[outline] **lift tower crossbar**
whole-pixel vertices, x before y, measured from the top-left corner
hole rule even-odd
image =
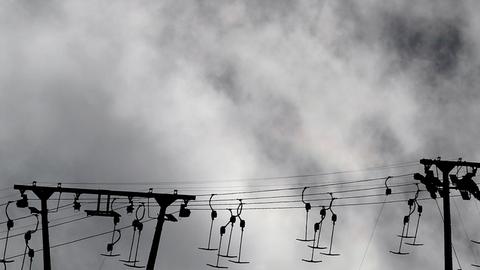
[[[461,160],[455,161],[436,159],[421,159],[419,163],[427,167],[434,165],[442,172],[443,181],[442,184],[443,209],[444,223],[444,256],[445,270],[453,270],[452,251],[451,224],[450,205],[450,187],[449,174],[456,166],[463,167],[480,168],[480,163],[463,161]]]
[[[22,194],[26,191],[31,191],[37,196],[41,203],[42,240],[43,242],[43,256],[44,270],[51,270],[51,262],[49,236],[48,221],[48,213],[47,200],[55,193],[71,193],[80,196],[81,194],[98,195],[99,201],[98,200],[97,210],[99,210],[100,200],[101,195],[110,198],[110,196],[115,196],[131,198],[154,198],[160,207],[160,211],[158,216],[147,265],[145,270],[154,270],[157,255],[164,221],[167,207],[177,200],[182,200],[186,201],[195,200],[196,197],[191,195],[181,195],[176,193],[170,194],[147,192],[137,192],[113,190],[97,189],[71,188],[64,188],[60,186],[55,187],[39,186],[34,184],[30,185],[14,185],[14,189],[19,190]]]

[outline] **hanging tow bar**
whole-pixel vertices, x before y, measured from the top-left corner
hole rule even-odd
[[[25,244],[25,248],[22,260],[21,269],[22,270],[23,270],[26,256],[28,255],[29,259],[29,269],[31,270],[32,268],[33,260],[35,251],[30,247],[29,242],[31,239],[33,233],[37,232],[39,224],[38,214],[34,214],[34,215],[36,219],[36,225],[34,230],[28,230],[24,235]]]
[[[333,241],[334,237],[335,227],[337,220],[337,214],[333,211],[332,207],[333,201],[337,198],[333,197],[333,193],[329,193],[331,197],[331,200],[330,205],[328,210],[331,212],[332,216],[331,218],[332,222],[332,230],[330,240],[329,252],[327,253],[322,252],[320,253],[326,256],[338,256],[341,254],[337,253],[332,253]]]
[[[245,261],[241,261],[241,255],[243,239],[244,231],[246,224],[245,220],[241,218],[241,211],[242,213],[244,203],[243,203],[241,199],[239,199],[239,205],[237,208],[237,215],[236,215],[240,221],[240,225],[241,231],[239,247],[238,260],[229,260],[230,262],[238,264],[247,264],[251,262]]]
[[[414,236],[413,237],[413,242],[409,243],[405,243],[406,245],[415,246],[421,246],[424,244],[418,243],[416,241],[417,239],[419,226],[421,217],[423,210],[423,206],[418,203],[418,197],[420,190],[417,183],[417,191],[415,195],[414,202],[416,205],[418,215],[416,227]]]
[[[209,206],[211,210],[211,221],[210,228],[209,232],[208,243],[206,248],[202,247],[198,248],[201,250],[212,251],[217,250],[216,248],[212,248],[210,247],[212,234],[212,231],[215,218],[217,218],[217,213],[213,208],[211,203],[212,199],[215,194],[211,194],[209,201]]]
[[[9,235],[10,231],[14,226],[14,222],[10,217],[8,214],[8,208],[10,204],[14,202],[15,201],[8,201],[5,209],[5,213],[7,218],[7,231],[4,248],[3,257],[0,261],[0,263],[3,263],[5,268],[6,268],[6,264],[11,263],[15,260],[7,260],[6,257],[6,253],[8,245]],[[22,196],[22,200],[26,200],[26,194],[24,198],[24,196]]]
[[[226,226],[229,224],[231,225],[230,230],[229,236],[229,240],[227,246],[226,254],[220,255],[220,257],[231,258],[236,258],[237,256],[229,254],[233,230],[234,229],[234,225],[236,221],[236,217],[237,216],[233,215],[232,209],[228,209],[228,212],[229,210],[231,216],[230,217],[229,221]]]
[[[228,224],[227,222],[227,225],[223,226],[220,227],[220,236],[218,248],[217,255],[216,263],[215,265],[211,264],[207,264],[207,266],[208,266],[219,269],[226,269],[229,267],[224,266],[220,266],[219,263],[219,258],[221,257],[220,253],[222,244],[223,235],[224,235],[226,231],[226,227]]]
[[[139,262],[138,258],[139,242],[140,244],[141,233],[143,229],[143,223],[140,221],[144,219],[145,213],[145,207],[144,203],[142,203],[137,207],[136,214],[135,212],[136,217],[133,221],[132,223],[133,231],[132,239],[130,248],[128,260],[121,260],[119,261],[124,262],[124,265],[128,267],[135,268],[143,268],[146,266],[141,266],[137,265],[137,262]],[[138,230],[137,242],[135,250],[135,254],[133,259],[132,261],[132,257],[133,245],[134,245],[136,232]],[[143,214],[139,215],[139,210],[142,209],[142,213]]]
[[[112,232],[111,239],[110,243],[107,244],[107,248],[106,248],[108,253],[105,253],[101,254],[102,256],[111,257],[116,257],[121,255],[119,254],[113,254],[113,250],[114,246],[121,238],[121,231],[115,228],[120,221],[120,215],[114,215],[113,218],[113,227]],[[116,199],[115,197],[111,202],[110,205],[110,209],[113,209],[113,204]],[[116,240],[115,238],[115,234],[118,233],[118,236]]]
[[[312,263],[318,263],[323,261],[321,260],[314,260],[314,251],[317,249],[326,249],[326,247],[319,246],[321,231],[323,222],[326,216],[326,210],[327,210],[323,205],[320,211],[320,217],[321,217],[320,221],[314,224],[314,239],[316,239],[313,244],[308,246],[312,249],[311,254],[311,258],[309,259],[302,259],[302,261]]]
[[[305,242],[311,242],[315,240],[313,239],[308,239],[308,224],[309,212],[311,209],[311,204],[307,202],[306,203],[304,199],[304,195],[305,191],[310,187],[304,187],[302,191],[301,199],[304,204],[305,208],[306,215],[305,222],[305,227],[304,238],[302,239],[297,238],[296,240],[298,241]]]
[[[408,201],[409,211],[408,215],[404,216],[403,221],[403,223],[401,235],[397,236],[400,237],[400,241],[398,251],[389,251],[390,253],[398,255],[406,255],[410,253],[408,252],[402,252],[401,247],[402,249],[403,239],[408,238],[413,238],[413,236],[411,236],[411,237],[407,235],[408,233],[409,224],[411,215],[415,212],[416,208],[415,199],[409,199]],[[405,229],[407,229],[407,232],[405,232]]]

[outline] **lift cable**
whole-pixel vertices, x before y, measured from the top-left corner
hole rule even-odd
[[[354,189],[350,189],[334,191],[323,192],[315,193],[305,194],[305,197],[311,197],[321,195],[327,195],[332,192],[339,193],[350,193],[362,191],[370,191],[374,190],[383,189],[384,188],[383,184],[382,186],[377,186],[362,188]],[[298,197],[298,194],[294,194],[290,195],[286,195],[266,196],[251,197],[241,198],[245,201],[254,200],[271,199],[282,198],[287,198]],[[406,183],[395,185],[391,185],[391,187],[397,187],[412,186],[416,184],[412,182],[408,182],[410,183]],[[226,202],[230,201],[234,202],[236,199],[231,198],[233,199],[215,199],[211,201],[213,202]],[[194,204],[208,202],[208,200],[197,200],[193,202],[196,203]]]
[[[336,179],[329,182],[319,181],[318,180],[306,182],[288,183],[278,183],[278,181],[273,184],[258,184],[258,180],[254,183],[239,185],[235,186],[228,182],[214,182],[215,186],[204,185],[206,184],[201,182],[194,183],[198,186],[186,186],[179,183],[175,183],[173,182],[169,185],[175,185],[174,189],[188,191],[192,194],[192,191],[207,191],[211,192],[215,191],[217,194],[221,194],[222,190],[229,193],[232,193],[243,191],[247,188],[262,188],[275,186],[276,187],[300,187],[302,188],[306,185],[315,185],[320,183],[330,185],[341,185],[352,184],[366,182],[385,179],[383,175],[381,177],[365,179],[361,179],[349,180],[344,181],[340,179]],[[173,188],[166,185],[166,187],[157,187],[153,190],[170,190]],[[409,176],[414,174],[410,172],[412,174],[401,174],[394,177],[398,178],[404,176]],[[155,186],[160,185],[159,183],[152,182],[149,186]],[[129,183],[128,185],[136,186],[140,184],[137,183]],[[200,194],[196,196],[205,196],[210,195],[210,193],[206,195],[204,194]],[[85,184],[77,181],[76,185],[80,185]],[[218,186],[219,184],[228,185],[226,186]],[[40,182],[43,183],[50,183],[48,182]],[[117,183],[116,181],[111,183]]]
[[[378,225],[386,203],[387,196],[385,196],[384,200],[381,204],[380,210],[379,211],[371,234],[365,250],[360,264],[358,269],[360,270],[362,267],[365,260],[370,246],[375,234],[376,229]],[[391,192],[389,195],[392,194]],[[386,194],[381,194],[384,195]]]
[[[306,186],[314,188],[326,187],[331,186],[351,186],[360,187],[365,184],[371,184],[372,182],[381,181],[385,179],[385,175],[381,177],[379,177],[364,179],[360,179],[348,181],[334,180],[336,181],[326,182],[313,181],[307,182],[300,182],[293,184],[289,184],[285,185],[278,183],[274,185],[270,185],[266,186],[262,185],[245,185],[237,188],[227,187],[196,188],[187,188],[175,187],[176,190],[195,194],[198,197],[206,197],[210,196],[206,193],[198,193],[201,192],[206,191],[225,196],[232,195],[236,195],[242,193],[246,191],[256,191],[254,193],[258,193],[258,191],[268,190],[265,192],[276,192],[280,190],[274,189],[273,190],[269,187],[283,188],[279,191],[287,190],[285,191],[294,190],[301,190]],[[164,190],[170,190],[173,188],[169,187],[170,188],[153,188],[151,189],[159,191]],[[400,175],[400,176],[395,178],[404,178],[413,174]],[[209,200],[205,198],[204,201]]]
[[[468,233],[464,222],[460,211],[458,207],[455,199],[452,199],[452,200],[458,216],[463,230],[466,238],[469,243],[469,249],[473,256],[475,261],[475,264],[479,265],[476,262],[477,261],[477,257],[474,251],[473,243]]]
[[[301,187],[291,187],[271,189],[253,190],[248,191],[232,192],[220,193],[216,193],[217,196],[233,195],[250,194],[260,193],[273,192],[283,191],[296,190],[301,190],[305,187],[303,186]],[[370,178],[358,180],[341,182],[330,183],[324,184],[314,185],[310,185],[309,188],[317,188],[331,186],[335,186],[355,183],[359,183],[376,181],[385,179],[385,177],[376,177],[374,178]],[[407,173],[409,174],[403,174],[391,176],[393,178],[399,178],[414,175],[411,173]],[[210,196],[210,194],[199,194],[195,196]]]
[[[307,174],[287,175],[280,176],[260,177],[232,178],[206,179],[191,180],[169,179],[166,181],[160,180],[156,181],[136,182],[135,183],[129,182],[107,182],[109,181],[101,182],[71,181],[62,181],[63,184],[88,185],[151,185],[174,184],[176,185],[181,184],[192,183],[196,183],[200,182],[207,183],[230,182],[239,181],[243,182],[248,181],[271,180],[288,179],[304,178],[318,176],[322,176],[342,174],[360,172],[371,171],[383,169],[389,169],[407,167],[418,166],[418,161],[410,161],[406,162],[402,162],[384,165],[368,167],[359,169],[348,170],[329,172],[323,172]],[[49,182],[37,181],[39,183],[46,183],[53,184],[53,182]]]
[[[274,204],[296,203],[299,203],[303,201],[301,200],[298,199],[294,200],[286,200],[274,201],[274,200],[262,202],[256,202],[244,203],[247,205],[253,205]],[[336,200],[358,199],[363,198],[367,198],[383,196],[386,194],[382,193],[381,193],[379,194],[358,195],[352,196],[348,196],[336,198]],[[411,194],[417,192],[415,191],[399,191],[401,192],[396,192],[392,193],[392,195],[403,194]],[[310,198],[309,202],[327,201],[330,199],[326,198],[316,198],[314,199]],[[213,206],[227,206],[234,205],[234,203],[215,203],[217,204],[212,203]],[[204,206],[208,206],[208,204],[197,204],[191,203],[191,206],[197,206],[195,207]],[[421,190],[424,191],[426,190]]]
[[[335,204],[332,206],[338,207],[359,206],[372,205],[376,205],[384,203],[388,204],[397,203],[403,203],[409,201],[406,199],[400,199],[398,200],[390,200],[385,202],[381,201],[366,202],[356,203],[349,203]],[[302,209],[305,207],[301,206],[281,206],[277,207],[244,207],[243,210],[279,210],[298,209]],[[196,208],[192,207],[191,210],[194,211],[204,211],[211,210],[208,208]],[[431,200],[430,196],[422,198],[420,198],[416,199],[419,201],[427,200]],[[312,208],[321,208],[321,206],[312,206]],[[460,195],[453,195],[450,197],[460,197]]]
[[[52,228],[68,224],[86,219],[93,217],[94,216],[90,216],[86,215],[81,217],[69,220],[51,225],[47,226],[50,228]],[[8,237],[12,238],[20,236],[21,236],[25,233],[18,233],[16,234],[11,235]],[[126,204],[125,206],[118,207],[112,210],[117,210],[119,209],[126,208]],[[0,240],[4,240],[7,238],[5,237],[1,237]],[[40,230],[43,228],[41,227],[38,229]],[[32,224],[28,225],[31,226],[31,225]],[[110,231],[111,233],[111,230]]]
[[[381,196],[385,194],[371,194],[369,195],[364,195],[348,196],[336,198],[339,200],[342,200],[362,198],[368,198]],[[259,205],[268,204],[291,203],[297,203],[301,201],[296,200],[294,201],[276,201],[260,202],[256,202],[248,203],[248,205]],[[49,227],[55,227],[60,225],[72,223],[73,222],[83,220],[89,216],[86,216],[78,218],[72,220],[68,220],[68,221],[52,225]],[[76,214],[65,217],[63,217],[51,220],[51,222],[58,221],[71,218],[76,216],[79,214]],[[398,194],[407,194],[415,191],[402,191],[393,193],[393,195]],[[231,204],[211,204],[214,206],[227,206]],[[321,199],[314,199],[310,201],[316,201],[331,200],[329,199],[325,199],[319,198]],[[117,210],[123,208],[125,208],[127,204],[122,204],[124,205],[114,209]],[[66,205],[59,207],[64,208],[72,205],[71,203]],[[24,227],[31,226],[30,224],[18,228],[16,229],[20,229]],[[22,234],[16,234],[9,236],[12,237],[18,236]],[[192,205],[190,206],[205,206],[203,205]],[[1,241],[5,238],[0,238]],[[25,217],[31,217],[31,215]],[[245,208],[248,209],[250,208]]]
[[[13,221],[15,221],[29,218],[35,215],[33,214],[30,214],[22,216],[16,218],[12,218]],[[73,203],[69,203],[71,204],[68,204],[58,207],[58,209],[65,209],[65,208],[70,206],[74,204]],[[6,221],[0,221],[0,225],[4,224],[8,222],[8,220]]]
[[[53,245],[50,246],[51,249],[56,248],[68,245],[85,240],[90,239],[109,234],[111,233],[111,230],[87,236],[73,240]],[[123,227],[118,228],[117,230],[123,230],[132,227],[132,225],[131,224]],[[23,252],[22,254],[18,254],[10,257],[7,259],[13,259],[18,257],[23,256]],[[146,223],[158,219],[156,218],[148,218],[147,220],[142,223]],[[43,251],[43,248],[39,249],[34,251]]]

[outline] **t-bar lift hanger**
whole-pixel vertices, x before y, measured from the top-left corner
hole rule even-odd
[[[201,247],[199,249],[208,251],[212,251],[217,250],[216,248],[212,248],[210,247],[212,234],[212,231],[215,218],[218,216],[217,211],[214,210],[211,203],[212,199],[213,198],[215,194],[211,194],[210,198],[209,199],[209,206],[211,210],[211,221],[209,233],[207,248]]]
[[[35,183],[31,185],[14,185],[14,189],[19,190],[22,197],[21,200],[17,201],[17,206],[22,207],[27,207],[28,203],[25,191],[32,191],[40,200],[41,204],[41,208],[40,212],[41,216],[43,251],[43,258],[44,270],[51,270],[50,245],[48,223],[48,215],[47,200],[55,193],[68,193],[80,196],[82,194],[98,195],[98,197],[107,196],[107,201],[109,196],[154,199],[161,208],[157,217],[157,222],[153,237],[148,259],[146,270],[154,270],[163,226],[165,219],[167,207],[177,200],[181,200],[185,201],[195,200],[196,196],[190,195],[171,194],[148,192],[140,192],[98,189],[72,188],[67,188],[60,186],[55,187],[43,186],[39,186]],[[90,210],[90,214],[94,214],[111,216],[111,209],[101,210],[99,203],[96,210]],[[106,208],[109,208],[108,203]]]

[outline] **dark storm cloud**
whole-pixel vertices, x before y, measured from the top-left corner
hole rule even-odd
[[[394,158],[397,156],[404,156],[403,147],[396,133],[392,129],[387,122],[383,120],[380,116],[375,115],[368,118],[366,118],[358,122],[352,129],[352,131],[349,135],[349,139],[353,145],[354,144],[358,143],[366,146],[365,151],[369,152],[382,153],[385,157]]]
[[[407,65],[413,62],[417,59],[426,61],[431,72],[439,76],[444,76],[456,70],[458,64],[460,51],[464,49],[464,44],[459,22],[444,22],[439,19],[435,20],[431,20],[423,18],[410,18],[390,16],[387,15],[387,21],[385,29],[385,35],[387,39],[387,46],[391,47],[398,52],[400,58]]]
[[[165,166],[164,170],[168,175],[169,161],[162,158],[160,153],[155,151],[154,143],[158,138],[151,137],[146,128],[139,123],[122,120],[113,110],[111,97],[100,89],[88,90],[88,86],[78,82],[74,85],[69,82],[64,84],[60,78],[59,84],[48,84],[49,90],[30,90],[26,92],[13,91],[2,97],[2,119],[5,128],[11,135],[2,139],[2,164],[8,165],[16,161],[15,166],[6,166],[1,170],[5,173],[10,171],[8,181],[21,179],[23,181],[29,179],[61,181],[102,178],[106,180],[117,179],[123,181],[133,180],[137,177],[153,179],[155,163],[160,161]]]
[[[35,179],[86,181],[149,181],[168,178],[215,179],[317,172],[367,167],[371,165],[436,156],[475,158],[479,156],[473,146],[480,133],[474,123],[478,117],[479,40],[474,1],[418,1],[414,4],[398,1],[373,1],[232,1],[221,3],[212,1],[110,2],[50,2],[36,5],[25,2],[3,2],[0,7],[0,29],[4,38],[0,42],[0,75],[0,123],[0,171],[5,182],[31,181]],[[248,212],[249,228],[245,255],[255,261],[253,269],[290,269],[297,266],[305,250],[291,243],[304,222],[302,213],[295,211],[281,213]],[[204,243],[208,214],[195,212],[191,219],[167,226],[160,257],[161,267],[176,269],[195,269],[212,257],[196,251],[196,246]],[[348,269],[358,262],[363,246],[352,244],[352,237],[359,237],[358,242],[365,242],[377,209],[343,209],[338,209],[340,219],[338,245],[346,259],[325,261],[325,268]],[[394,232],[406,209],[391,207],[385,215],[375,251],[364,269],[403,269],[417,263],[434,270],[439,264],[428,249],[411,261],[388,257],[384,254],[396,241]],[[91,245],[85,244],[57,251],[55,261],[63,269],[79,269],[87,256],[95,257],[105,242],[101,239]],[[75,231],[72,227],[52,234],[58,242],[88,233],[85,226]],[[436,226],[427,227],[437,232],[435,205],[431,204],[425,219]],[[119,269],[116,262],[106,261],[103,269]],[[111,224],[91,221],[88,225],[109,228]],[[429,246],[439,245],[431,232]],[[79,254],[70,261],[67,254]],[[120,249],[126,254],[128,248],[124,244]]]
[[[472,31],[476,24],[475,18],[467,14],[474,4],[468,1],[455,2],[451,1],[443,1],[436,3],[428,1],[418,1],[414,6],[397,0],[389,4],[363,3],[349,1],[343,4],[336,4],[337,11],[347,19],[339,24],[355,42],[355,53],[359,53],[365,45],[369,50],[376,50],[383,55],[386,66],[378,70],[383,82],[401,79],[404,73],[412,83],[404,91],[409,92],[413,100],[418,106],[417,116],[411,129],[404,132],[420,134],[422,144],[419,153],[451,153],[457,155],[476,156],[466,145],[474,143],[470,139],[477,136],[479,130],[469,125],[477,115],[476,105],[479,100],[477,86],[479,65],[478,56],[478,39],[475,31]],[[390,91],[388,84],[383,91]],[[456,132],[461,130],[466,132]]]

